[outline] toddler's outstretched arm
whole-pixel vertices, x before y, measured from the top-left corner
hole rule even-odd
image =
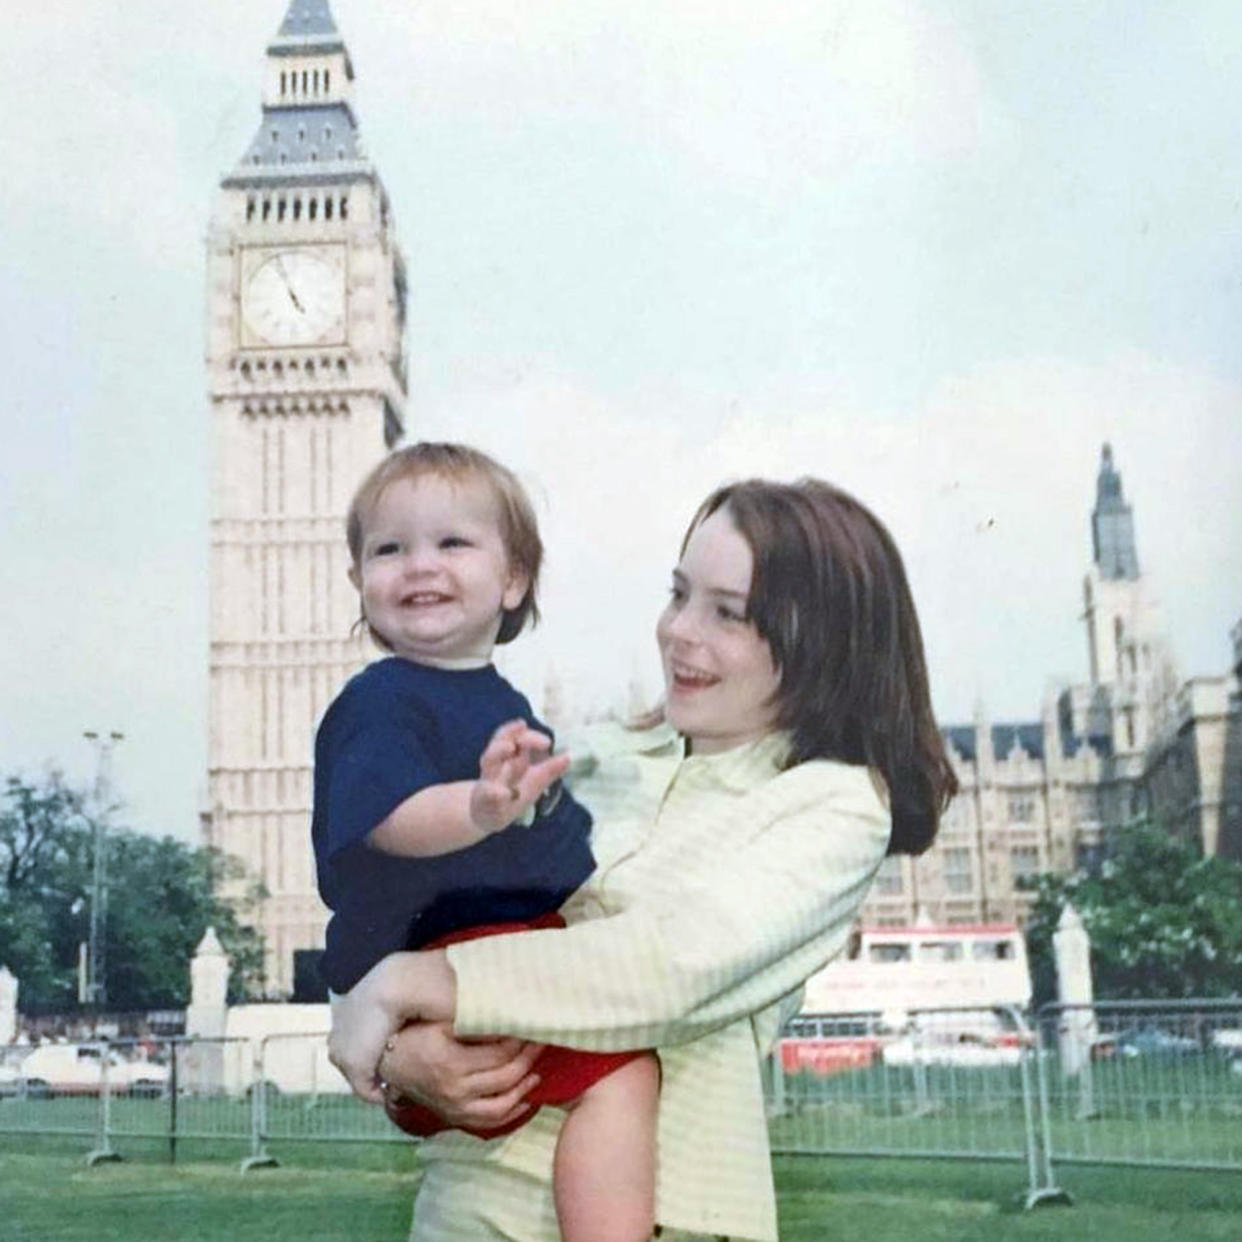
[[[548,736],[519,719],[503,724],[491,738],[480,759],[480,778],[428,786],[403,801],[365,837],[368,845],[382,852],[409,857],[423,857],[447,853],[475,844],[523,816],[569,766],[569,755],[559,755],[538,759],[551,746]]]

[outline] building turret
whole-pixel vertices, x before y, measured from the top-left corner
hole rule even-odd
[[[1135,580],[1139,575],[1132,512],[1123,495],[1121,475],[1114,467],[1111,446],[1106,442],[1102,448],[1097,484],[1096,504],[1092,514],[1093,559],[1101,578],[1108,580]]]

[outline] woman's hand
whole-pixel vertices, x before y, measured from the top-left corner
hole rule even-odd
[[[357,1096],[377,1104],[385,1098],[378,1066],[387,1042],[405,1023],[422,1021],[451,1022],[455,1011],[455,977],[443,951],[392,953],[378,963],[345,995],[332,1005],[332,1028],[328,1042],[329,1060],[342,1072]]]
[[[391,1098],[405,1097],[427,1106],[452,1126],[484,1130],[505,1126],[530,1110],[524,1098],[540,1079],[530,1068],[544,1046],[508,1038],[463,1042],[455,1038],[448,1022],[408,1025],[389,1040],[379,1066]]]

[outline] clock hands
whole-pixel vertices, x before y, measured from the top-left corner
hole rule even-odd
[[[285,286],[291,300],[296,309],[302,314],[306,313],[305,308],[297,296],[293,288],[284,266],[282,256],[277,256],[275,262],[275,266]]]

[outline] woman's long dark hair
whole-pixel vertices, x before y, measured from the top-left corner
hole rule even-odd
[[[790,485],[755,479],[721,486],[699,507],[685,538],[709,515],[723,509],[749,544],[755,560],[747,612],[769,647],[780,672],[776,723],[793,737],[788,766],[818,757],[865,765],[879,772],[887,785],[893,824],[889,853],[920,854],[933,842],[942,812],[958,788],[932,709],[920,629],[900,553],[887,529],[867,508],[844,491],[810,477]]]

